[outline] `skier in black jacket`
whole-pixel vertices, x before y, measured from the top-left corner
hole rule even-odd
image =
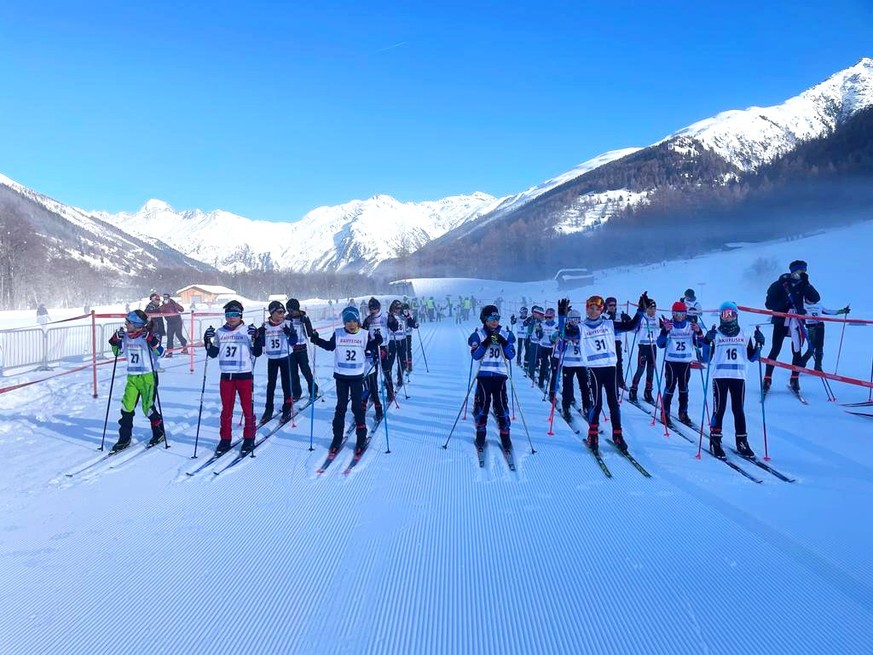
[[[804,314],[804,298],[813,303],[820,302],[820,293],[810,284],[807,271],[808,265],[804,260],[794,260],[789,266],[789,273],[782,274],[768,289],[765,304],[766,308],[774,312]],[[767,359],[775,360],[779,356],[783,341],[789,334],[789,325],[783,316],[773,316],[771,320],[773,327],[772,345]],[[768,391],[771,385],[774,365],[767,364],[763,381],[763,391]],[[802,348],[800,352],[793,352],[792,361],[793,366],[804,367]],[[798,371],[791,371],[790,385],[795,391],[799,391]]]

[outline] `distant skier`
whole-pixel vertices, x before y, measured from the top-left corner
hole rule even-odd
[[[109,341],[115,356],[123,355],[127,363],[127,381],[121,401],[122,406],[119,424],[119,438],[110,451],[116,453],[128,447],[131,442],[133,420],[137,403],[141,406],[144,415],[148,417],[151,425],[152,435],[148,445],[154,446],[164,441],[165,435],[163,419],[154,404],[158,386],[157,371],[157,360],[163,353],[159,338],[150,332],[153,324],[143,310],[135,310],[127,314],[124,329],[120,328],[113,334]]]
[[[727,395],[731,395],[731,407],[733,412],[737,451],[744,457],[754,457],[754,453],[748,443],[744,410],[745,382],[747,371],[747,363],[757,361],[765,341],[764,336],[757,328],[754,333],[754,338],[749,338],[739,326],[737,305],[732,302],[724,302],[720,307],[720,322],[717,328],[714,324],[705,336],[705,341],[711,345],[711,369],[713,396],[713,409],[710,426],[710,452],[718,458],[726,458],[721,444],[722,434],[722,422],[727,406]]]
[[[810,359],[814,357],[814,370],[822,372],[823,351],[825,328],[825,323],[818,318],[823,315],[848,315],[851,309],[848,305],[840,309],[834,310],[825,308],[818,302],[811,302],[805,305],[805,310],[808,317],[805,322],[807,330],[808,342],[808,347],[802,358],[802,366],[806,368]]]
[[[403,303],[401,308],[405,325],[406,339],[406,355],[405,368],[407,373],[411,373],[413,369],[413,332],[419,328],[419,324],[417,319],[412,312],[409,303]]]
[[[371,297],[367,303],[369,314],[363,321],[362,327],[369,332],[371,340],[375,340],[378,335],[380,346],[371,352],[372,356],[380,359],[379,363],[373,361],[373,366],[369,375],[364,389],[363,398],[364,408],[371,399],[374,405],[376,418],[380,418],[383,412],[383,408],[378,392],[379,387],[377,377],[377,369],[382,369],[383,378],[386,391],[386,402],[390,404],[394,401],[394,392],[393,383],[390,376],[390,371],[386,372],[384,368],[388,357],[388,348],[384,341],[389,332],[388,317],[381,310],[381,303],[377,298]]]
[[[582,409],[587,422],[591,421],[591,396],[588,380],[588,370],[584,364],[580,341],[581,335],[579,327],[581,316],[579,311],[570,307],[569,299],[565,298],[558,301],[558,328],[553,335],[555,342],[555,353],[557,357],[562,380],[561,401],[561,414],[567,422],[571,422],[571,408],[575,399],[575,391],[574,387],[578,384],[580,391]]]
[[[625,323],[631,320],[630,316],[624,312],[619,313],[617,307],[617,299],[614,297],[607,297],[605,302],[606,308],[605,315],[608,319],[618,323]],[[624,381],[623,362],[623,351],[621,339],[616,338],[615,345],[617,384],[619,389],[628,390]],[[641,312],[645,310],[645,306],[637,310]]]
[[[517,339],[517,347],[516,364],[520,367],[525,359],[526,353],[530,346],[527,329],[530,323],[531,319],[528,315],[528,308],[525,306],[520,306],[518,317],[511,315],[510,320],[511,328]]]
[[[308,350],[306,341],[310,338],[314,331],[310,320],[306,312],[302,310],[298,299],[290,297],[286,304],[286,318],[290,323],[297,336],[297,342],[293,345],[290,356],[290,364],[291,380],[294,402],[299,401],[302,396],[301,373],[308,386],[308,393],[311,398],[315,398],[320,393],[309,364]]]
[[[480,320],[482,327],[475,330],[468,339],[472,359],[480,362],[476,380],[473,411],[476,432],[475,445],[480,452],[484,450],[486,438],[488,416],[492,404],[497,421],[502,448],[506,451],[513,449],[510,434],[510,417],[506,384],[509,371],[508,364],[515,356],[514,342],[515,338],[513,334],[500,326],[500,316],[495,305],[485,305],[480,312]]]

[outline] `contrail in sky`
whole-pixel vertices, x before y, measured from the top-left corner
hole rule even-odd
[[[382,52],[387,51],[404,45],[406,44],[405,40],[386,47],[378,49],[374,52]]]

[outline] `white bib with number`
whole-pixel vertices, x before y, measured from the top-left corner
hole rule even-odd
[[[365,357],[365,352],[369,337],[368,330],[359,329],[356,334],[351,334],[343,328],[335,329],[334,373],[345,376],[363,376],[368,364]]]
[[[680,328],[674,324],[667,336],[666,353],[665,357],[667,361],[682,362],[689,362],[696,357],[693,343],[694,333],[692,330],[690,321],[686,321],[686,325]]]
[[[747,353],[748,339],[741,329],[736,336],[731,337],[718,332],[712,346],[714,350],[712,361],[714,367],[713,378],[724,378],[745,379],[747,370]]]
[[[251,350],[251,338],[248,333],[248,328],[245,324],[241,324],[234,331],[223,326],[217,330],[214,341],[219,349],[218,357],[221,373],[246,373],[252,371]]]
[[[615,345],[615,333],[612,320],[603,319],[597,327],[590,327],[584,322],[580,324],[580,343],[584,365],[595,368],[603,368],[617,365],[617,357]]]

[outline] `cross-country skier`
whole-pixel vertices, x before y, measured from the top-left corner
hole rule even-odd
[[[509,406],[506,385],[509,363],[515,356],[514,335],[499,324],[500,316],[495,305],[485,305],[480,312],[480,320],[483,326],[473,332],[468,339],[472,358],[481,363],[477,374],[473,412],[476,430],[475,445],[480,452],[484,450],[489,410],[492,404],[497,419],[501,444],[505,451],[511,450]]]
[[[403,303],[401,307],[403,314],[405,324],[406,342],[406,354],[405,369],[407,373],[411,373],[413,368],[413,331],[419,328],[419,324],[408,303]]]
[[[239,396],[241,408],[244,416],[243,442],[240,453],[245,456],[254,449],[255,433],[256,427],[253,404],[253,359],[261,355],[261,348],[256,339],[257,330],[254,325],[246,326],[242,318],[244,309],[240,301],[232,300],[223,306],[226,323],[216,331],[212,326],[208,327],[203,336],[204,344],[208,358],[218,358],[220,371],[220,394],[222,405],[220,420],[220,440],[214,453],[219,456],[228,451],[231,445],[232,418],[236,396]]]
[[[286,308],[281,302],[273,300],[268,307],[269,317],[258,330],[256,340],[267,357],[267,385],[264,411],[260,422],[263,424],[272,418],[274,410],[274,398],[277,376],[281,374],[281,381],[283,396],[282,421],[290,420],[294,402],[290,370],[291,366],[290,359],[291,348],[297,344],[298,335],[291,322],[285,320]]]
[[[653,381],[657,363],[657,353],[656,342],[659,331],[659,322],[656,316],[657,305],[654,300],[649,299],[649,303],[639,325],[636,330],[638,347],[637,358],[637,367],[633,377],[631,386],[628,392],[628,399],[632,402],[637,402],[638,386],[644,372],[646,377],[644,385],[644,401],[654,404],[655,400],[653,396]]]
[[[825,323],[818,318],[823,315],[846,315],[851,311],[848,305],[840,309],[834,310],[823,307],[819,302],[808,302],[804,308],[808,317],[805,321],[808,339],[808,347],[802,358],[802,366],[806,367],[810,359],[814,357],[814,370],[822,372],[823,349],[825,330]]]
[[[298,336],[298,342],[292,346],[290,358],[291,381],[294,401],[297,402],[302,397],[302,388],[300,378],[301,373],[307,383],[310,397],[314,399],[319,394],[319,390],[310,367],[306,340],[311,337],[313,330],[311,322],[305,311],[301,310],[299,300],[290,297],[286,304],[286,318]]]
[[[334,371],[333,376],[336,381],[337,403],[332,424],[333,438],[330,447],[330,453],[336,453],[342,445],[345,417],[350,400],[356,427],[356,454],[360,454],[366,446],[367,429],[365,417],[366,402],[363,398],[363,390],[364,382],[372,357],[382,340],[381,332],[376,332],[372,337],[368,331],[361,329],[360,313],[356,307],[346,307],[342,313],[343,327],[335,329],[329,341],[320,338],[315,330],[310,340],[316,345],[326,350],[334,352]]]
[[[605,301],[606,309],[605,316],[611,320],[620,323],[630,321],[631,317],[627,313],[623,312],[619,313],[617,309],[617,299],[614,297],[607,297]],[[617,383],[619,389],[627,390],[624,380],[623,363],[623,351],[621,339],[616,338],[615,346]],[[646,308],[643,307],[638,309],[642,311]]]
[[[365,386],[363,397],[364,409],[372,398],[375,409],[375,414],[378,419],[383,411],[381,400],[378,395],[377,368],[382,369],[383,377],[386,390],[387,401],[389,405],[394,399],[394,389],[390,374],[383,369],[388,356],[387,345],[384,340],[389,331],[388,318],[381,310],[381,303],[377,298],[371,297],[367,304],[369,314],[363,321],[362,327],[368,331],[371,339],[375,339],[378,334],[380,347],[371,353],[380,358],[379,366],[375,366],[376,362],[368,376],[367,384]]]
[[[525,306],[520,307],[518,317],[513,314],[510,318],[511,328],[517,338],[517,350],[516,365],[521,366],[523,361],[526,361],[525,355],[530,345],[527,335],[527,329],[531,320],[528,314],[528,308]]]
[[[584,364],[580,342],[580,333],[579,324],[581,320],[580,312],[570,307],[569,299],[565,298],[558,301],[558,330],[554,333],[555,343],[555,353],[561,373],[562,384],[561,395],[561,414],[567,422],[571,422],[571,407],[574,401],[575,385],[579,386],[584,417],[590,422],[591,415],[591,396],[588,381],[588,371]]]
[[[620,410],[617,397],[617,373],[616,334],[637,329],[644,312],[640,308],[632,319],[614,321],[604,315],[605,302],[601,296],[595,294],[586,301],[586,318],[580,325],[580,341],[584,364],[588,367],[589,374],[588,379],[592,395],[592,407],[590,416],[588,436],[588,446],[594,451],[598,450],[599,417],[602,410],[603,394],[605,392],[613,431],[612,440],[621,450],[626,451],[627,445],[622,434]],[[638,307],[647,307],[649,298],[644,291],[640,297]]]
[[[705,341],[711,345],[711,375],[713,379],[713,409],[710,426],[710,452],[717,457],[724,458],[725,454],[721,445],[723,417],[727,408],[727,398],[730,393],[736,439],[736,449],[743,457],[754,457],[754,453],[748,443],[744,410],[745,382],[747,370],[747,363],[757,361],[764,343],[764,336],[757,328],[754,333],[754,338],[749,338],[739,326],[737,305],[732,302],[724,302],[720,307],[720,322],[717,328],[714,324],[705,336]]]
[[[127,362],[127,381],[121,401],[122,405],[118,440],[110,451],[116,453],[128,447],[131,442],[133,420],[138,400],[143,412],[150,420],[152,436],[148,444],[153,446],[162,442],[165,437],[163,418],[154,405],[158,385],[157,374],[157,359],[164,353],[159,338],[151,333],[152,322],[143,310],[134,310],[127,314],[124,329],[119,328],[112,336],[109,341],[115,356],[124,355]]]
[[[672,320],[664,320],[657,342],[658,347],[665,349],[665,358],[664,391],[662,399],[662,417],[667,427],[673,427],[670,414],[672,398],[677,386],[679,391],[678,418],[683,424],[691,423],[688,413],[690,367],[692,361],[696,359],[695,346],[700,345],[701,327],[687,319],[687,307],[682,301],[676,301],[672,307]]]
[[[388,328],[389,332],[388,355],[386,362],[386,369],[387,375],[390,379],[396,360],[397,366],[396,388],[400,389],[403,385],[404,368],[406,363],[406,346],[407,342],[406,335],[406,321],[402,313],[402,305],[399,299],[395,299],[389,304]]]

